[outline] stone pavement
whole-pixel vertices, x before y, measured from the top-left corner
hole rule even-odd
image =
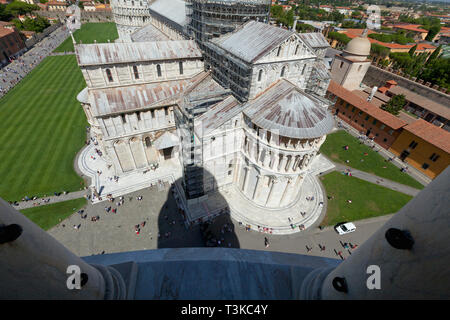
[[[369,238],[383,225],[393,216],[391,214],[379,217],[361,220],[354,222],[356,229],[354,232],[344,235],[340,235],[335,231],[333,227],[327,227],[321,230],[317,228],[308,229],[299,233],[288,235],[271,235],[250,231],[246,231],[241,227],[234,228],[242,249],[251,249],[269,251],[285,252],[324,257],[339,259],[346,259],[354,250],[358,250],[358,246],[354,249],[347,249],[342,246],[344,242],[359,246]],[[270,246],[266,248],[263,241],[266,236],[269,240]],[[335,253],[341,252],[342,258]]]
[[[87,215],[87,219],[82,219],[80,214],[75,213],[47,232],[78,256],[86,256],[107,253],[167,248],[196,247],[205,247],[198,225],[187,229],[183,224],[183,218],[179,213],[174,199],[169,190],[169,185],[165,184],[164,190],[160,190],[155,186],[130,193],[124,196],[125,203],[119,207],[116,202],[102,202],[94,204],[89,203],[82,213]],[[389,215],[354,222],[356,226],[356,232],[341,236],[336,233],[332,227],[327,227],[322,230],[312,228],[298,233],[287,235],[271,235],[266,233],[254,231],[247,231],[235,221],[231,220],[234,225],[234,235],[238,240],[238,248],[294,253],[341,259],[335,252],[341,251],[343,260],[356,249],[345,250],[341,243],[348,242],[353,244],[360,245],[365,241],[393,215]],[[140,228],[140,234],[136,234],[134,227],[144,221],[146,226]],[[105,212],[107,205],[117,209],[117,213]],[[265,236],[269,239],[270,246],[266,248],[264,244]],[[141,201],[136,200],[136,196],[144,196]],[[99,220],[94,222],[90,219],[97,216]],[[74,225],[80,226],[79,230],[73,229]],[[321,250],[319,245],[326,248]],[[306,246],[312,250],[307,251]]]
[[[84,197],[88,194],[87,190],[79,190],[81,191],[70,192],[57,196],[53,195],[48,197],[37,198],[36,200],[30,200],[26,201],[18,202],[18,205],[13,207],[17,209],[15,210],[20,210],[33,207],[51,204],[80,198]],[[44,200],[48,200],[49,199],[51,200],[48,202],[44,202]]]
[[[175,201],[169,190],[169,185],[166,183],[161,191],[155,186],[130,193],[124,196],[124,205],[116,205],[120,198],[116,198],[114,202],[105,201],[93,204],[89,203],[84,209],[83,215],[88,215],[84,220],[80,214],[74,213],[47,232],[78,256],[87,256],[96,254],[163,248],[190,247],[204,247],[199,227],[186,228],[182,217],[179,212]],[[140,226],[140,233],[136,234],[134,227],[142,222],[146,222],[144,226]],[[117,208],[117,213],[106,212],[105,207]],[[99,221],[91,221],[92,217],[99,217]],[[143,196],[142,200],[138,201],[136,196]],[[78,230],[73,225],[80,226]],[[157,238],[160,232],[161,237]]]

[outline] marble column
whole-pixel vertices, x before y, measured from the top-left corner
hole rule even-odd
[[[257,193],[259,186],[260,188],[261,181],[263,178],[263,176],[258,174],[256,177],[257,180],[255,186],[252,196],[252,200],[254,200]]]
[[[279,166],[278,171],[282,172],[285,171],[286,163],[288,160],[287,156],[288,155],[284,154]]]
[[[244,177],[242,183],[241,190],[244,194],[245,192],[245,188],[248,180],[248,176],[250,167],[246,166],[241,169],[244,171]]]
[[[287,182],[281,198],[280,199],[279,206],[283,205],[283,202],[288,191],[290,185],[292,181],[292,178],[288,177],[290,178],[287,178]]]
[[[265,205],[267,205],[271,199],[271,198],[273,194],[273,190],[275,186],[278,182],[277,178],[276,177],[272,177],[271,180],[271,185],[267,199]]]
[[[137,167],[136,161],[135,161],[133,153],[131,149],[130,141],[128,141],[130,140],[126,141],[127,148],[129,155],[133,161],[134,167],[135,170]]]

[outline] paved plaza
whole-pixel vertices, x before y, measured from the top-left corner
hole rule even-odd
[[[94,204],[88,204],[81,215],[76,213],[47,232],[55,238],[78,256],[88,256],[98,254],[166,248],[193,247],[204,247],[205,243],[198,225],[191,228],[186,227],[172,195],[169,191],[169,184],[165,184],[165,188],[161,191],[155,186],[131,193],[125,196],[123,205],[117,206],[118,198],[112,203],[107,201]],[[216,226],[217,231],[221,229],[224,223],[233,223],[233,235],[225,235],[225,239],[237,238],[232,247],[260,250],[285,252],[327,257],[341,259],[335,252],[341,252],[342,258],[348,257],[354,249],[346,249],[341,245],[345,242],[360,245],[367,239],[393,215],[379,217],[355,222],[357,228],[355,232],[342,236],[338,235],[331,226],[321,230],[315,227],[295,234],[287,235],[273,235],[252,230],[247,232],[243,225],[239,225],[237,221],[224,218],[219,219],[221,224]],[[117,213],[108,212],[104,209],[109,206],[117,209]],[[135,226],[139,224],[140,232],[136,235]],[[264,238],[269,239],[269,247],[265,246]],[[99,217],[98,221],[91,221],[92,217]],[[143,196],[142,200],[136,200],[137,196]],[[226,247],[228,239],[221,246]],[[76,230],[73,226],[80,226]],[[85,219],[80,216],[87,215]],[[144,221],[145,226],[140,225]]]

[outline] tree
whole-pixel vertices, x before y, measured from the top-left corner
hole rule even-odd
[[[413,57],[415,52],[417,48],[417,44],[413,46],[408,52],[408,54],[412,57]]]
[[[424,80],[448,89],[450,89],[450,59],[441,58],[437,58],[428,63],[425,68],[422,69],[422,73],[420,74],[420,78]]]
[[[397,95],[390,99],[387,103],[382,105],[381,108],[382,109],[392,114],[397,115],[398,115],[401,109],[405,106],[406,102],[405,96],[402,93],[401,95]]]
[[[439,45],[436,49],[430,56],[427,61],[427,64],[431,63],[434,60],[439,56],[442,48],[442,45]]]
[[[429,41],[433,41],[434,37],[438,34],[441,29],[441,26],[439,25],[435,25],[431,26],[427,35],[425,39],[425,40]]]
[[[10,13],[12,15],[16,17],[20,15],[23,15],[31,12],[40,9],[39,6],[33,4],[29,4],[24,2],[18,1],[13,1],[6,6],[6,11]]]

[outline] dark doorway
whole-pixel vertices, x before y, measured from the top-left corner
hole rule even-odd
[[[336,109],[335,114],[337,116],[339,112],[339,109]]]
[[[171,148],[167,148],[163,149],[163,151],[164,159],[167,160],[172,158],[172,155],[173,147],[169,147]]]
[[[366,135],[368,138],[371,132],[370,128],[369,130],[367,130]]]
[[[401,154],[399,158],[400,158],[401,161],[403,161],[408,157],[410,153],[408,151],[404,150]]]

